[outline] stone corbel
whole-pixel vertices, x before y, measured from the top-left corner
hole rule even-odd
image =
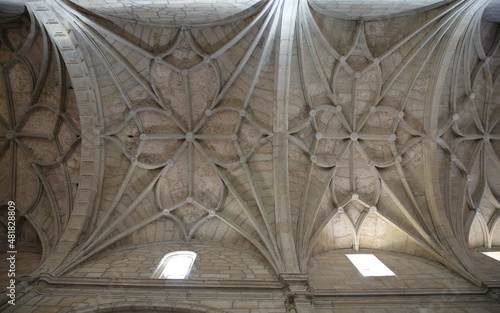
[[[500,302],[500,282],[498,281],[486,281],[488,282],[483,282],[483,288],[486,289],[487,293],[490,298],[494,299],[499,302]]]
[[[284,285],[285,301],[284,300],[285,307],[287,312],[302,313],[306,313],[315,312],[313,304],[314,297],[313,288],[309,284],[308,277],[304,274],[283,274],[280,276]]]

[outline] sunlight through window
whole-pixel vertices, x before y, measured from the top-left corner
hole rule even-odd
[[[395,276],[395,274],[373,254],[350,254],[346,255],[353,264],[359,271],[363,276]]]
[[[178,251],[172,252],[164,256],[151,278],[168,279],[185,279],[189,273],[193,265],[196,258],[196,253],[189,251]]]
[[[495,251],[491,252],[481,252],[484,254],[492,258],[498,260],[496,261],[500,261],[500,251]]]

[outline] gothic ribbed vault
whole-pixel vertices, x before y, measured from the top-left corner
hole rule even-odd
[[[401,310],[410,297],[424,310],[454,310],[469,306],[493,313],[500,308],[497,299],[500,264],[480,252],[498,250],[500,243],[500,36],[498,3],[480,0],[374,1],[272,0],[264,1],[136,0],[25,0],[26,10],[21,16],[13,4],[5,5],[0,31],[0,198],[3,202],[0,228],[2,239],[7,238],[7,201],[15,201],[18,214],[18,250],[41,262],[19,287],[20,296],[16,312],[42,311],[123,312],[128,310],[178,312],[281,312],[292,307],[298,312],[338,312],[355,308]],[[165,253],[179,250],[193,250],[198,256],[188,280],[166,281],[150,278]],[[374,253],[396,273],[396,278],[363,278],[349,262],[345,253]],[[121,304],[115,299],[130,292],[136,299]],[[32,299],[38,293],[50,304]],[[246,304],[235,305],[240,296]]]

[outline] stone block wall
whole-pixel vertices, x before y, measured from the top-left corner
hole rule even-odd
[[[67,277],[97,278],[144,279],[149,279],[164,256],[169,252],[189,250],[198,254],[188,278],[189,281],[224,280],[254,280],[275,281],[279,280],[268,264],[261,258],[248,251],[227,245],[213,245],[201,243],[194,243],[190,245],[179,243],[177,244],[170,244],[166,247],[158,244],[154,245],[149,244],[137,247],[117,249],[98,256],[83,264],[65,275]]]

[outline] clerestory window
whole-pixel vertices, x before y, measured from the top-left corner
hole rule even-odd
[[[481,252],[484,254],[492,258],[498,260],[496,261],[500,261],[500,251],[494,251],[490,252]]]
[[[176,251],[167,254],[164,256],[152,276],[152,278],[165,279],[185,279],[188,275],[192,267],[197,256],[196,252],[188,251]]]
[[[393,272],[373,254],[348,254],[346,255],[349,259],[362,275],[366,277],[369,276],[396,276]]]

